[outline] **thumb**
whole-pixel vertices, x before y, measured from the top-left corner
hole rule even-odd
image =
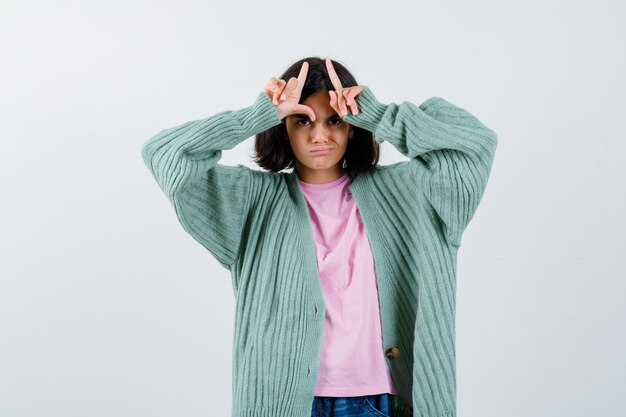
[[[315,115],[314,111],[308,106],[300,104],[297,104],[294,108],[294,113],[303,113],[309,116],[309,117],[311,121],[315,121],[316,116]]]

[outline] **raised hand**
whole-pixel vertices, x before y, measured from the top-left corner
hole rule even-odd
[[[295,77],[290,78],[288,82],[272,77],[263,90],[272,101],[277,108],[280,120],[292,114],[306,114],[312,122],[315,120],[315,112],[309,107],[299,103],[302,90],[306,80],[308,69],[308,62],[304,61],[302,65],[301,69],[297,78]]]
[[[352,112],[354,116],[360,112],[356,103],[355,98],[366,88],[362,85],[344,88],[333,66],[330,57],[325,60],[330,79],[335,91],[329,91],[331,107],[342,117],[347,115],[348,111],[347,107],[349,106]]]

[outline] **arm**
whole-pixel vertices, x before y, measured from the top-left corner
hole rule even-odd
[[[486,187],[497,145],[497,135],[467,111],[439,97],[431,97],[418,106],[406,101],[399,104],[383,104],[377,101],[370,89],[366,86],[356,99],[360,112],[356,115],[349,114],[343,118],[350,124],[372,131],[377,142],[388,141],[400,152],[410,158],[409,167],[418,189],[431,204],[443,222],[445,236],[452,245],[459,247],[462,234],[475,212]]]
[[[277,109],[266,94],[261,91],[252,105],[238,110],[227,110],[203,119],[187,122],[175,127],[160,131],[143,145],[141,151],[144,162],[172,204],[179,220],[185,230],[208,250],[225,268],[229,268],[237,259],[245,220],[249,206],[250,169],[242,165],[228,166],[218,164],[222,150],[230,149],[244,140],[275,125],[280,123]]]

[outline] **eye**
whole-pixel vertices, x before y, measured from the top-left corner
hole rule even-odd
[[[296,122],[296,124],[300,126],[304,126],[305,125],[300,123],[302,122],[307,122],[307,123],[311,120],[307,119],[303,118],[304,119],[298,119]]]
[[[329,123],[333,126],[337,126],[342,124],[343,120],[342,119],[338,117],[334,117],[334,118],[329,119]],[[310,119],[308,118],[301,118],[297,120],[296,121],[296,125],[301,126],[306,126],[310,123]]]

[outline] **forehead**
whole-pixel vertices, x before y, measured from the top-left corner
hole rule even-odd
[[[312,108],[316,115],[321,117],[333,115],[336,115],[337,113],[330,104],[330,96],[327,91],[321,91],[313,94],[303,101],[302,104],[306,105]]]

